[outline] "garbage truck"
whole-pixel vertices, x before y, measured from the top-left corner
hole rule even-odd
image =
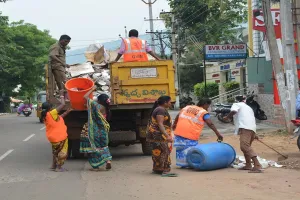
[[[175,69],[172,61],[168,60],[165,61],[130,62],[120,62],[109,65],[111,102],[111,113],[109,139],[109,147],[116,147],[120,145],[124,145],[128,146],[136,144],[141,144],[142,148],[142,152],[146,155],[151,155],[151,146],[146,140],[146,128],[154,102],[162,95],[169,95],[174,103],[176,98],[175,81]],[[81,111],[73,110],[65,117],[65,122],[68,129],[69,147],[69,157],[82,157],[79,151],[80,145],[80,136],[83,125],[87,122],[87,110]],[[46,64],[46,85],[47,101],[54,106],[59,104],[59,99],[55,96],[56,90],[56,84],[50,66]],[[63,110],[67,110],[71,105],[67,102]]]

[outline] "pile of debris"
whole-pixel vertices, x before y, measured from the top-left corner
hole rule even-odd
[[[95,85],[97,86],[97,90],[94,94],[94,98],[101,94],[107,94],[111,99],[110,75],[110,71],[108,68],[108,64],[111,60],[112,59],[109,52],[106,51],[103,45],[99,44],[93,44],[88,47],[85,53],[85,56],[87,60],[87,62],[83,64],[79,64],[71,65],[69,69],[67,69],[67,77],[68,79],[75,78],[79,77],[88,78],[94,81]]]
[[[260,157],[257,157],[257,158],[262,166],[263,169],[265,169],[269,167],[282,168],[283,166],[284,165],[280,165],[274,161],[264,159]],[[237,155],[235,160],[233,164],[232,165],[233,168],[237,169],[241,168],[245,166],[246,161],[244,156],[241,156]]]

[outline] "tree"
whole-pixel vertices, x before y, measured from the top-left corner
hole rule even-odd
[[[189,64],[201,63],[203,60],[203,49],[206,44],[216,44],[239,43],[241,42],[241,29],[239,28],[240,24],[247,21],[247,0],[168,0],[173,13],[175,16],[177,24],[177,28],[176,32],[178,35],[178,48],[179,60],[184,63]],[[202,71],[199,67],[199,64],[196,68],[194,65],[188,65],[181,67],[180,72],[180,79],[181,89],[185,92],[191,92],[194,84],[204,81]],[[169,15],[160,16],[165,19],[167,28],[171,28],[171,21]]]
[[[42,76],[43,78],[45,73],[44,66],[48,60],[48,48],[57,41],[49,35],[49,31],[40,31],[35,25],[27,23],[23,21],[8,23],[8,18],[0,15],[0,31],[0,68],[1,72],[0,79],[0,94],[3,93],[7,96],[14,95],[12,91],[15,88],[20,84],[22,85],[20,93],[17,95],[27,95],[31,96],[39,89],[43,88],[46,84],[42,80]]]
[[[195,84],[199,83],[203,81],[204,81],[203,76],[203,69],[201,66],[203,65],[201,61],[200,51],[195,47],[194,46],[190,46],[184,57],[180,59],[180,63],[178,69],[179,69],[180,83],[180,90],[189,95],[193,90]]]

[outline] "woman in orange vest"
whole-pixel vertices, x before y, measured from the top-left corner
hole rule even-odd
[[[147,44],[147,42],[138,38],[139,34],[137,30],[134,29],[129,31],[129,38],[125,39],[122,40],[121,46],[118,55],[115,60],[116,63],[122,56],[123,54],[123,62],[127,62],[148,61],[148,58],[147,53],[154,57],[157,61],[161,59],[155,55]]]
[[[197,106],[191,105],[187,106],[181,110],[175,119],[173,127],[175,138],[174,146],[176,147],[176,165],[182,167],[188,167],[188,164],[186,160],[186,155],[189,150],[192,146],[196,146],[203,130],[205,123],[214,131],[218,138],[218,140],[222,141],[223,137],[218,131],[210,119],[210,115],[207,111],[211,104],[211,100],[206,98],[200,100]]]
[[[147,130],[147,134],[146,138],[148,142],[152,144],[152,151],[153,169],[153,173],[161,174],[164,177],[176,177],[177,175],[173,173],[170,173],[171,169],[171,160],[170,155],[172,148],[172,144],[171,144],[173,140],[171,131],[171,127],[172,121],[167,109],[171,107],[171,97],[167,96],[161,96],[155,103],[152,110],[148,124]]]
[[[42,105],[42,110],[41,117],[45,124],[46,128],[46,134],[47,138],[51,144],[52,146],[53,162],[51,168],[51,169],[56,171],[57,172],[63,172],[67,170],[61,167],[63,166],[63,165],[68,156],[68,141],[67,128],[64,122],[64,117],[72,110],[70,109],[68,110],[61,115],[59,115],[59,113],[63,108],[65,105],[64,92],[62,89],[60,99],[61,97],[61,104],[56,108],[51,110],[51,105],[45,101]]]

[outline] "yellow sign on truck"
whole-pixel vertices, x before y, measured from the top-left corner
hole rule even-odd
[[[175,84],[174,80],[175,76],[175,71],[173,61],[166,61],[132,62],[121,62],[110,65],[111,95],[111,106],[112,114],[110,122],[111,128],[109,135],[110,145],[112,147],[124,144],[127,146],[142,142],[143,153],[147,155],[151,154],[151,150],[150,146],[146,141],[145,136],[146,128],[153,104],[161,95],[169,95],[174,103],[176,98]],[[82,127],[87,120],[87,111],[73,111],[66,117],[65,121],[68,128],[68,132],[70,145],[70,153],[75,157],[79,156],[79,148],[80,134]],[[56,87],[52,73],[48,66],[46,67],[47,101],[54,105],[59,103],[54,95],[55,87]],[[67,104],[65,108],[66,109],[71,105]]]

